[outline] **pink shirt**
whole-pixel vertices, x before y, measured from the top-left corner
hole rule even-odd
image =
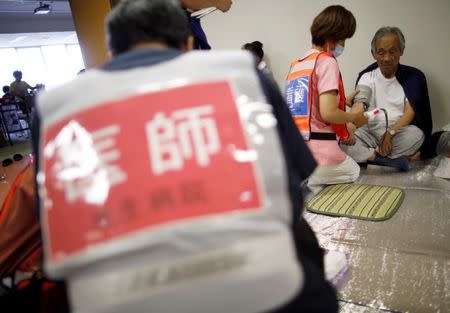
[[[317,61],[315,70],[312,79],[312,101],[311,124],[311,130],[315,132],[334,132],[329,124],[323,120],[320,114],[319,103],[319,95],[332,90],[339,91],[339,68],[335,59],[328,57],[321,56]],[[346,159],[346,155],[340,148],[337,140],[311,140],[306,143],[312,152],[316,160],[319,165],[335,165],[341,163]],[[318,50],[312,49],[306,52],[305,57],[317,51]],[[338,105],[339,97],[339,93],[335,104]]]

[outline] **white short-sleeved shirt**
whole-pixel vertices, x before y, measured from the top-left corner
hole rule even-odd
[[[406,96],[402,87],[396,78],[397,77],[389,78],[385,78],[378,67],[376,70],[363,74],[357,85],[364,85],[369,87],[372,91],[369,110],[372,110],[376,108],[382,108],[386,110],[388,114],[388,127],[390,127],[398,121],[405,111],[405,102],[407,101]],[[369,121],[368,126],[371,129],[386,128],[385,123],[385,117],[382,113],[373,119]]]

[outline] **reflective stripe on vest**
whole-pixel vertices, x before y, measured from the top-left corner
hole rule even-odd
[[[286,80],[285,91],[286,101],[295,122],[301,134],[306,141],[321,137],[312,135],[311,125],[312,103],[312,78],[318,58],[321,56],[335,58],[331,53],[323,52],[315,52],[302,59],[292,62],[289,73]],[[340,110],[345,111],[345,93],[341,75],[339,72],[339,102],[338,106]],[[338,138],[347,138],[348,134],[345,124],[331,124],[332,127]]]

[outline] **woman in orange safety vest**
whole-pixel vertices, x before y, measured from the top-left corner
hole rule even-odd
[[[334,5],[326,8],[315,18],[311,27],[312,46],[303,56],[292,63],[287,79],[285,92],[287,102],[298,128],[319,165],[308,181],[308,186],[354,182],[359,176],[359,165],[343,152],[339,146],[339,140],[348,140],[348,135],[346,123],[351,123],[355,126],[359,127],[367,123],[367,119],[362,112],[345,112],[345,95],[341,76],[336,58],[343,52],[346,39],[351,38],[356,30],[356,21],[352,13],[339,5]]]

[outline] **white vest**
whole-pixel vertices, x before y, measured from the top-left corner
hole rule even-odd
[[[39,177],[45,254],[45,269],[53,278],[67,278],[72,306],[75,312],[227,313],[232,312],[249,313],[267,311],[288,302],[303,286],[303,275],[296,254],[291,231],[292,211],[288,193],[286,168],[274,117],[262,90],[250,55],[240,52],[192,52],[158,65],[111,72],[91,70],[66,85],[42,94],[37,101],[41,118],[41,160]]]

